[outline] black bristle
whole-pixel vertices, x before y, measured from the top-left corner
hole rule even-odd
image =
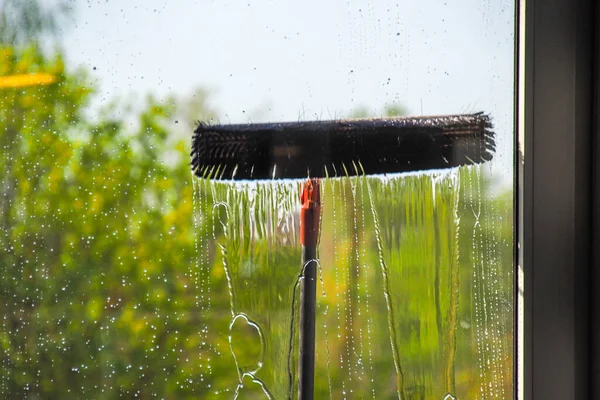
[[[482,113],[474,114],[427,117],[411,117],[255,124],[213,125],[199,122],[193,136],[191,156],[191,168],[197,176],[214,179],[271,179],[320,177],[338,175],[376,174],[441,169],[488,161],[492,159],[495,149],[495,137],[489,116]]]

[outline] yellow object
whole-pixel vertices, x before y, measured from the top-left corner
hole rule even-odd
[[[29,74],[12,75],[4,76],[0,76],[0,88],[17,88],[34,86],[43,85],[48,85],[56,82],[57,78],[56,76],[51,74],[45,73],[33,73]]]

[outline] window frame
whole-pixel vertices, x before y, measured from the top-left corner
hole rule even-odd
[[[599,315],[600,295],[595,289],[600,281],[600,270],[591,266],[600,264],[600,251],[592,240],[600,234],[600,174],[594,153],[600,152],[600,140],[593,140],[600,132],[594,121],[599,112],[597,98],[600,71],[596,60],[598,52],[597,27],[600,6],[593,0],[520,0],[517,6],[517,89],[515,151],[515,238],[515,299],[518,303],[522,294],[523,303],[516,307],[515,320],[515,399],[575,399],[600,398],[600,357],[600,338],[589,334],[589,329],[600,327]]]

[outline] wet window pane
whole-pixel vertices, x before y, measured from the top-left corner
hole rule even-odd
[[[303,335],[303,216],[300,195],[305,178],[233,180],[207,168],[202,178],[190,172],[190,144],[196,124],[219,125],[438,116],[486,115],[495,134],[492,156],[481,160],[456,156],[470,149],[443,142],[460,162],[395,165],[375,157],[372,165],[334,146],[325,152],[343,160],[318,181],[321,197],[316,265],[315,398],[513,399],[513,312],[513,194],[514,4],[509,0],[300,2],[296,4],[270,1],[216,2],[152,0],[133,1],[0,0],[0,294],[2,299],[0,392],[7,398],[297,398],[299,389],[300,339]],[[421,147],[417,146],[402,157],[415,157]],[[236,157],[253,155],[236,147]],[[384,145],[363,140],[376,151]],[[325,150],[308,146],[308,153]]]

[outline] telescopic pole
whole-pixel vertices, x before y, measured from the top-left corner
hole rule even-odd
[[[302,184],[300,197],[301,201],[300,236],[302,248],[303,278],[301,288],[300,333],[299,378],[298,386],[299,400],[313,400],[314,396],[315,337],[316,303],[317,261],[317,245],[319,233],[320,211],[320,179],[309,179]]]

